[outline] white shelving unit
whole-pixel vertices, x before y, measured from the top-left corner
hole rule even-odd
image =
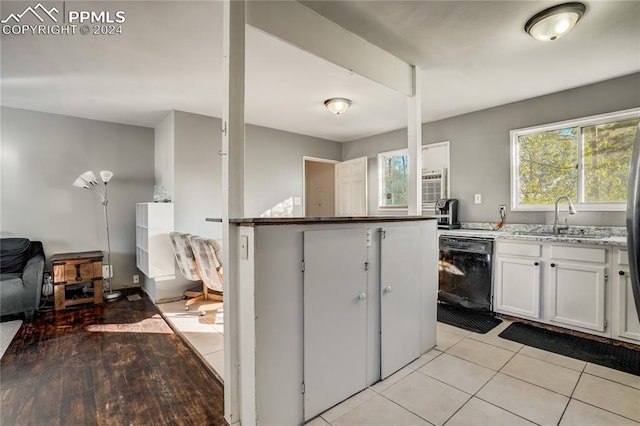
[[[164,276],[175,275],[175,266],[173,254],[169,237],[169,233],[173,231],[174,221],[174,208],[173,203],[136,203],[136,258],[137,266],[147,277],[152,278]]]

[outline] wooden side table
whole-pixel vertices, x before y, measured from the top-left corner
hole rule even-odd
[[[98,304],[103,302],[103,288],[102,265],[103,255],[101,251],[88,251],[90,252],[67,253],[54,254],[51,258],[53,275],[55,310],[61,310],[69,306],[86,303],[94,303]],[[93,287],[93,295],[66,300],[66,290],[67,286],[75,285],[88,284]]]

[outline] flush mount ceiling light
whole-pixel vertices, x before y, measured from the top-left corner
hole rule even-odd
[[[352,103],[352,101],[348,99],[344,98],[332,98],[325,101],[324,104],[329,111],[336,114],[341,114],[348,110]]]
[[[525,31],[538,40],[543,41],[554,41],[566,35],[577,23],[586,11],[586,6],[582,3],[574,2],[554,6],[538,13],[528,20],[524,27]]]

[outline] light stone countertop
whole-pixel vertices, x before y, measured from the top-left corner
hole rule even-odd
[[[480,229],[472,229],[466,228],[449,230],[441,229],[437,231],[439,235],[457,236],[483,238],[498,240],[507,240],[530,241],[593,245],[602,245],[623,247],[627,247],[627,239],[618,228],[597,228],[597,231],[589,232],[585,232],[585,235],[595,235],[599,237],[595,238],[581,238],[581,234],[575,233],[567,235],[566,234],[556,235],[528,235],[516,234],[519,232],[550,232],[545,229],[525,229],[521,230],[514,226],[502,230]],[[532,228],[529,224],[525,228]]]

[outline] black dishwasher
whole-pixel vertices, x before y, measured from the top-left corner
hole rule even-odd
[[[439,276],[439,282],[438,301],[480,311],[492,312],[492,271],[493,241],[489,239],[447,236],[442,235],[439,239],[439,260],[438,264]]]

